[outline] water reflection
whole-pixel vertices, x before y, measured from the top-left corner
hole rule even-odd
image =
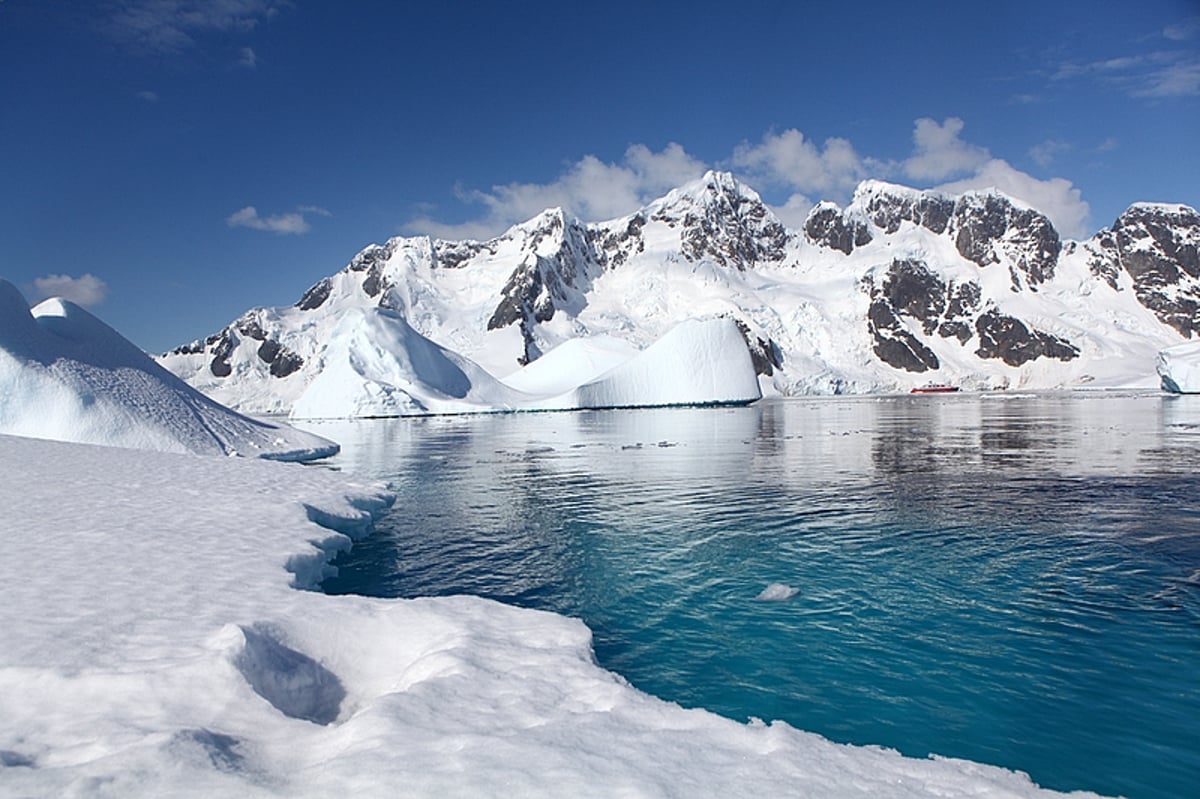
[[[582,617],[593,630],[598,660],[654,694],[732,715],[781,718],[839,740],[890,745],[917,756],[938,752],[1028,770],[1041,784],[1140,795],[1180,795],[1200,764],[1194,666],[1200,655],[1200,402],[1152,395],[993,395],[807,399],[761,403],[751,407],[478,416],[310,425],[310,429],[344,444],[335,466],[393,482],[400,499],[373,539],[356,545],[327,589],[398,597],[466,592]],[[788,603],[755,602],[763,587],[776,581],[800,589]]]

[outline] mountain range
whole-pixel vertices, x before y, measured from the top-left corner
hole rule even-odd
[[[627,216],[606,222],[586,222],[552,208],[488,241],[398,237],[364,248],[343,269],[311,286],[293,306],[251,309],[223,329],[159,357],[165,366],[208,395],[245,412],[285,413],[324,367],[329,335],[350,309],[378,308],[400,315],[417,333],[502,379],[568,340],[604,335],[643,349],[683,320],[727,317],[737,322],[765,391],[787,395],[900,391],[931,380],[979,390],[1157,385],[1156,352],[1200,335],[1200,213],[1186,205],[1135,203],[1107,228],[1083,241],[1063,240],[1045,214],[993,189],[954,195],[868,180],[860,184],[846,207],[823,201],[812,209],[800,231],[786,228],[755,191],[726,172],[710,172]]]

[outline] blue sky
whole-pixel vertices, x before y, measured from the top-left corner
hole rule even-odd
[[[709,168],[730,169],[758,190],[790,225],[822,198],[845,202],[863,177],[954,190],[995,185],[1045,210],[1068,238],[1091,235],[1135,201],[1200,202],[1200,2],[1189,0],[899,3],[719,2],[318,2],[314,0],[64,0],[0,0],[0,274],[34,301],[50,293],[75,298],[144,348],[157,352],[214,332],[250,306],[293,303],[312,282],[341,268],[362,247],[398,234],[486,237],[555,204],[593,221],[622,215]]]

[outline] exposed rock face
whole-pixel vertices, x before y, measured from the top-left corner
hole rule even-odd
[[[388,286],[383,273],[387,262],[394,252],[394,246],[389,245],[370,245],[358,254],[347,267],[348,272],[365,272],[366,275],[362,283],[362,290],[370,297],[376,297]]]
[[[576,314],[587,304],[586,296],[593,280],[604,268],[593,246],[593,236],[582,223],[557,210],[545,214],[529,227],[523,249],[526,254],[503,288],[500,301],[487,324],[487,329],[492,331],[518,322],[525,342],[525,351],[518,360],[522,365],[536,359],[541,353],[532,331],[538,323],[549,322],[560,308]]]
[[[977,319],[975,325],[980,341],[976,354],[984,358],[997,358],[1012,366],[1018,366],[1042,356],[1068,361],[1078,356],[1080,350],[1069,342],[1053,335],[1032,329],[1020,320],[991,308]]]
[[[1032,328],[1024,322],[991,306],[980,312],[981,292],[978,283],[946,283],[925,262],[914,260],[895,260],[878,286],[871,282],[868,325],[875,342],[874,351],[879,358],[895,368],[918,372],[939,368],[940,362],[933,350],[903,324],[903,319],[912,319],[926,336],[936,333],[943,338],[954,338],[964,345],[976,334],[980,339],[975,353],[978,357],[999,359],[1011,366],[1019,366],[1042,356],[1070,361],[1079,354],[1078,348],[1066,340]]]
[[[651,218],[681,227],[681,252],[690,262],[710,257],[722,266],[745,270],[762,262],[782,260],[788,239],[787,231],[755,193],[740,184],[729,173],[710,173],[705,178],[703,191],[697,196],[686,194],[660,208]]]
[[[324,278],[309,288],[297,303],[295,307],[301,310],[314,310],[322,305],[329,298],[332,288],[332,281],[328,278]]]
[[[1138,204],[1129,209],[1117,219],[1106,241],[1114,241],[1118,263],[1132,278],[1135,291],[1140,302],[1155,312],[1160,320],[1188,337],[1200,334],[1200,214],[1188,207],[1157,204]]]
[[[856,192],[854,204],[860,206],[874,225],[889,233],[894,233],[899,230],[902,221],[909,221],[938,234],[944,233],[955,210],[955,201],[952,197],[936,192],[919,192],[899,186],[894,186],[876,181],[865,181]]]
[[[1059,235],[1045,216],[1031,209],[1019,208],[1004,196],[993,192],[967,193],[957,201],[949,227],[957,250],[964,257],[982,267],[1007,262],[1015,291],[1025,286],[1033,290],[1053,276],[1061,248]]]
[[[639,213],[632,216],[623,227],[619,225],[612,229],[602,231],[599,236],[599,253],[609,268],[616,268],[623,265],[630,257],[645,252],[645,243],[643,235],[643,229],[646,223],[645,214]]]
[[[756,374],[770,377],[776,369],[783,368],[783,354],[777,343],[769,338],[764,338],[753,333],[747,323],[740,319],[735,319],[736,325],[744,340],[750,353]]]
[[[891,264],[880,286],[871,286],[871,302],[868,313],[868,327],[875,341],[874,352],[883,361],[896,368],[914,372],[921,372],[939,368],[940,363],[933,351],[902,325],[901,317],[906,316],[918,321],[926,334],[933,332],[946,306],[946,286],[923,262],[912,260],[897,260]]]
[[[842,210],[832,203],[823,202],[814,207],[807,217],[804,227],[805,236],[811,243],[840,251],[848,255],[857,247],[866,246],[872,239],[869,227],[860,220],[849,218]]]

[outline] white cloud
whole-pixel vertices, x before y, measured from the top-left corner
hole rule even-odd
[[[745,171],[752,180],[759,179],[769,184],[782,185],[802,193],[842,194],[847,192],[866,175],[867,165],[848,140],[841,138],[828,138],[820,148],[799,130],[789,129],[780,133],[768,132],[756,146],[743,142],[735,148],[732,161],[735,166]]]
[[[1200,96],[1200,61],[1181,61],[1146,73],[1130,91],[1133,96],[1156,98]]]
[[[312,214],[327,216],[332,215],[328,210],[314,206],[302,206],[294,212],[264,216],[260,216],[255,206],[247,206],[226,217],[226,224],[231,227],[240,227],[283,234],[300,235],[311,229],[305,216]]]
[[[125,0],[116,4],[106,23],[106,29],[114,39],[136,51],[158,54],[176,54],[196,45],[196,36],[213,33],[244,34],[253,31],[262,20],[272,17],[287,3],[274,0]]]
[[[1058,154],[1072,150],[1070,143],[1052,139],[1040,143],[1032,147],[1029,152],[1030,157],[1040,166],[1047,167],[1054,161]]]
[[[1090,209],[1088,203],[1082,199],[1081,192],[1068,180],[1061,178],[1042,180],[1016,169],[1005,161],[998,159],[992,159],[980,167],[972,176],[938,186],[939,190],[955,194],[973,190],[995,188],[1008,195],[1027,204],[1046,215],[1060,234],[1065,237],[1079,239],[1086,237],[1090,232],[1088,228]]]
[[[959,136],[965,124],[961,118],[949,117],[940,125],[933,119],[923,118],[916,121],[913,136],[915,153],[903,163],[904,174],[916,180],[943,180],[952,176],[969,173],[987,163],[991,157],[987,149],[964,142]]]
[[[770,208],[790,229],[800,228],[817,200],[846,201],[854,187],[864,178],[892,179],[904,175],[920,189],[941,182],[940,189],[957,192],[994,187],[1046,213],[1062,235],[1075,238],[1085,237],[1090,209],[1071,182],[1061,178],[1038,179],[992,157],[986,148],[962,140],[963,120],[951,116],[940,123],[925,117],[914,122],[913,155],[901,162],[879,160],[860,154],[848,139],[832,137],[819,146],[797,129],[766,133],[756,145],[742,141],[724,163],[738,169],[752,187],[770,187],[787,200]],[[590,222],[628,215],[665,192],[701,175],[707,165],[673,143],[657,153],[638,143],[629,147],[620,163],[605,163],[591,154],[568,166],[556,180],[546,183],[509,183],[486,190],[458,190],[462,201],[483,206],[484,214],[464,222],[446,224],[426,213],[400,227],[404,232],[426,234],[448,239],[487,239],[552,207],[561,207]],[[1031,149],[1030,155],[1043,167],[1071,146],[1051,139]]]
[[[1134,56],[1114,58],[1082,64],[1068,63],[1060,65],[1051,79],[1058,81],[1078,79],[1093,79],[1110,88],[1136,98],[1166,98],[1200,96],[1200,62],[1193,51],[1163,50]]]
[[[37,278],[32,282],[39,298],[60,297],[82,306],[94,306],[103,302],[107,293],[107,285],[103,280],[89,273],[85,273],[78,278],[63,274],[51,274]]]
[[[257,68],[257,56],[252,47],[243,47],[240,51],[238,65],[246,68],[253,69]]]
[[[1184,41],[1200,35],[1200,16],[1195,16],[1175,24],[1167,26],[1163,31],[1163,36],[1168,39],[1174,41]]]
[[[152,91],[147,90],[137,91],[135,95],[137,98],[146,102],[153,103],[157,102],[159,98],[158,94]]]
[[[494,186],[488,191],[459,191],[460,200],[481,205],[486,209],[482,218],[458,224],[440,223],[426,216],[413,219],[402,227],[406,232],[427,234],[450,239],[461,238],[484,239],[497,235],[512,225],[530,218],[548,208],[559,207],[586,220],[611,219],[632,213],[649,201],[677,186],[702,175],[707,165],[688,154],[679,144],[671,143],[658,153],[641,144],[630,145],[620,163],[607,163],[589,154],[572,165],[557,179],[549,183],[512,183]]]
[[[815,203],[808,197],[799,193],[791,195],[783,206],[770,206],[771,210],[786,227],[795,230],[801,229]]]

